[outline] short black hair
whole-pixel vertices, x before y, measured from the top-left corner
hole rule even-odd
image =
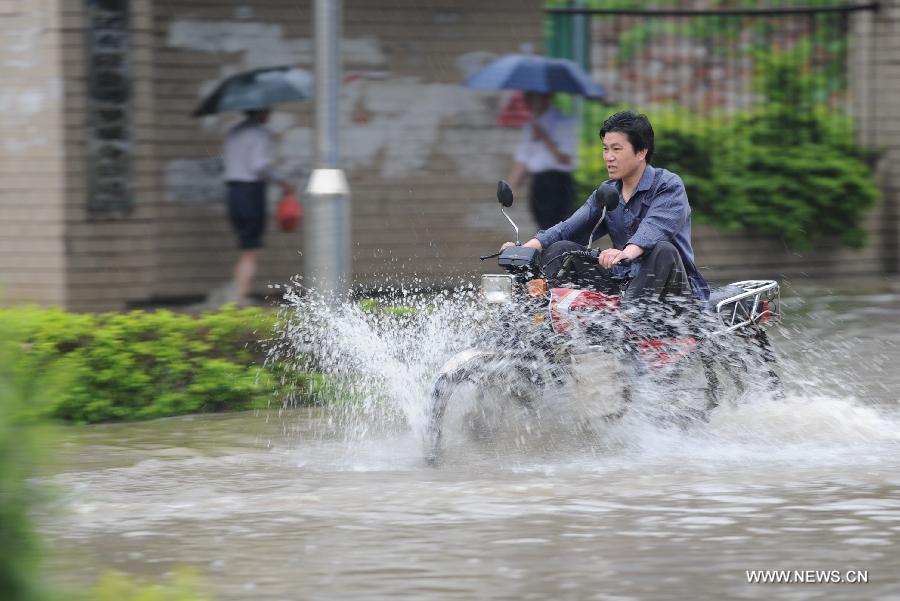
[[[599,134],[601,140],[607,133],[616,132],[625,134],[636,152],[647,149],[646,160],[649,164],[654,152],[654,133],[648,118],[643,114],[637,114],[631,111],[620,111],[607,118],[602,125]]]

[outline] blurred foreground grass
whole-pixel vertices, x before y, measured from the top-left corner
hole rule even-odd
[[[143,583],[123,574],[107,571],[90,591],[59,591],[50,589],[42,569],[41,558],[42,550],[32,516],[41,508],[46,492],[40,492],[35,480],[43,463],[51,458],[53,451],[51,442],[53,438],[46,427],[43,408],[52,407],[59,398],[64,397],[71,384],[71,375],[61,371],[44,374],[34,370],[42,362],[23,350],[23,333],[34,331],[35,324],[26,318],[41,320],[36,312],[15,312],[24,319],[20,321],[10,319],[10,313],[5,311],[0,323],[0,600],[10,601],[211,601],[197,575],[186,569],[177,569],[167,583]],[[58,311],[43,315],[50,323],[63,318]],[[81,323],[90,323],[86,317]]]

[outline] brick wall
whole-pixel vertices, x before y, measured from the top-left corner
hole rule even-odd
[[[0,304],[31,302],[62,304],[66,303],[65,280],[64,224],[61,200],[64,176],[64,158],[61,141],[63,88],[59,65],[59,23],[56,0],[5,0],[0,3],[0,79],[4,82],[0,91],[0,229]]]

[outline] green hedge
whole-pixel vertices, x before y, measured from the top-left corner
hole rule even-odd
[[[83,423],[107,421],[146,419],[191,413],[249,409],[267,406],[279,391],[278,366],[263,367],[265,356],[260,340],[271,336],[275,315],[263,310],[226,308],[220,312],[193,316],[166,311],[95,314],[75,314],[56,309],[15,308],[0,310],[0,329],[9,332],[17,347],[16,376],[25,388],[40,386],[49,381],[55,381],[60,392],[38,405],[27,408],[36,415]]]

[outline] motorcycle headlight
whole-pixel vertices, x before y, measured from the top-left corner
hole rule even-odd
[[[512,299],[512,290],[513,276],[509,275],[499,275],[491,274],[482,276],[481,285],[481,291],[483,300],[489,304],[498,304],[510,302]]]

